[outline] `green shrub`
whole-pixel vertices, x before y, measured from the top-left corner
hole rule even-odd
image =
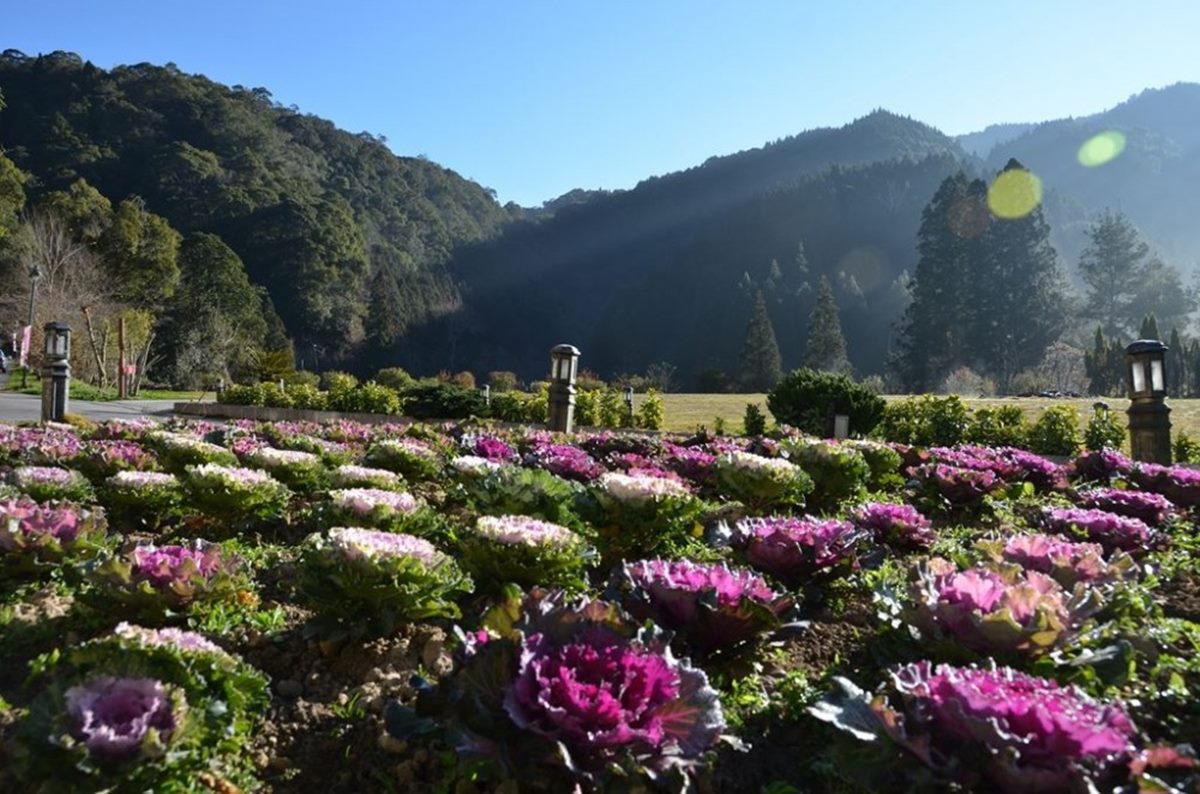
[[[1074,406],[1063,405],[1048,407],[1030,429],[1028,449],[1038,454],[1069,456],[1076,454],[1080,445],[1078,412]]]
[[[218,396],[218,403],[234,405],[255,406],[262,405],[260,392],[253,385],[229,385]]]
[[[746,436],[755,436],[764,435],[766,428],[766,419],[765,415],[759,406],[753,403],[747,403],[745,407],[743,419],[743,431]]]
[[[369,413],[396,414],[401,413],[401,400],[399,394],[392,388],[370,381],[360,387],[357,400],[358,410]]]
[[[298,409],[319,410],[325,410],[328,406],[327,395],[312,384],[297,384],[289,386],[288,390],[293,407]]]
[[[450,382],[463,388],[472,389],[477,389],[477,384],[474,375],[469,371],[462,371],[454,374],[451,378]]]
[[[654,388],[648,389],[638,410],[637,419],[637,427],[648,430],[661,430],[664,422],[664,414],[662,397]]]
[[[543,382],[539,384],[537,392],[526,404],[525,416],[522,421],[535,424],[543,424],[548,421],[549,407],[549,385]]]
[[[259,395],[257,404],[269,407],[286,408],[294,407],[290,393],[285,389],[280,387],[278,383],[272,382],[260,382],[255,388]]]
[[[1176,463],[1193,463],[1200,462],[1200,441],[1193,439],[1183,432],[1179,432],[1173,444],[1173,451]]]
[[[828,424],[833,413],[849,415],[850,432],[856,435],[866,435],[875,428],[883,414],[886,404],[883,399],[844,375],[818,372],[810,369],[799,369],[785,376],[768,394],[768,407],[778,423],[793,426],[812,435],[824,437],[829,434]]]
[[[387,387],[398,391],[402,391],[415,383],[415,379],[404,369],[399,367],[389,367],[378,370],[374,378],[375,382]]]
[[[282,375],[281,377],[288,386],[308,386],[314,388],[318,388],[320,384],[320,377],[317,373],[301,370],[293,370]]]
[[[891,403],[887,405],[875,434],[888,441],[919,446],[951,446],[961,443],[964,439],[970,418],[968,410],[957,395],[937,397],[928,394]]]
[[[515,373],[508,371],[493,371],[488,373],[487,378],[487,382],[490,388],[493,393],[508,392],[518,389],[519,380]]]
[[[576,394],[575,413],[575,423],[580,426],[585,426],[589,427],[597,425],[599,393],[591,390],[581,390]]]
[[[1120,449],[1124,442],[1126,433],[1125,429],[1117,418],[1111,411],[1102,410],[1095,412],[1089,420],[1084,433],[1084,442],[1087,450]]]
[[[447,383],[421,383],[410,387],[403,392],[406,415],[419,419],[465,419],[474,416],[480,417],[488,415],[488,407],[483,396],[478,390]]]
[[[994,408],[980,408],[971,415],[964,439],[969,443],[988,446],[1025,448],[1028,441],[1029,425],[1020,406],[1011,405]]]
[[[326,391],[333,392],[346,391],[353,390],[358,384],[358,379],[354,376],[348,373],[337,371],[329,371],[321,374],[321,384]]]
[[[535,400],[535,396],[517,392],[504,392],[497,394],[493,394],[491,398],[490,414],[494,418],[504,422],[518,423],[527,422],[528,404]]]
[[[599,426],[614,428],[623,426],[626,412],[619,392],[611,388],[605,388],[600,394],[598,409]]]

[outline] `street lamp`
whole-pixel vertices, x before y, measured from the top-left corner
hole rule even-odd
[[[61,422],[69,410],[70,346],[70,328],[61,322],[49,322],[44,325],[44,352],[45,358],[42,371],[42,394],[41,417],[43,422]]]
[[[629,428],[634,426],[634,388],[630,385],[625,388],[624,399],[627,411],[628,423]]]
[[[28,350],[32,335],[32,329],[38,283],[42,276],[42,272],[37,264],[29,266],[28,272],[31,282],[31,289],[28,313],[27,331],[23,333],[21,355],[24,360],[24,365],[22,373],[22,390],[27,386],[28,371],[31,363]]]
[[[550,430],[558,432],[572,432],[574,422],[575,388],[578,360],[581,354],[577,348],[568,344],[561,344],[551,348],[551,379],[549,389],[548,425]]]
[[[1166,404],[1165,355],[1169,347],[1158,340],[1137,340],[1126,347],[1127,381],[1131,403],[1127,410],[1132,456],[1136,460],[1169,465],[1171,461],[1170,422],[1170,409]]]

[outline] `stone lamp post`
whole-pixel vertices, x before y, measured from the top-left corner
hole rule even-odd
[[[1159,340],[1137,340],[1126,347],[1127,381],[1131,403],[1127,411],[1132,455],[1133,459],[1167,465],[1171,464],[1170,409],[1166,404],[1165,354],[1169,348]]]
[[[70,327],[57,321],[44,324],[44,361],[42,371],[42,391],[41,418],[43,422],[62,422],[69,410],[70,350]]]
[[[561,344],[551,348],[551,377],[549,389],[549,401],[548,426],[551,431],[569,433],[573,431],[577,368],[580,352],[575,346],[567,344]]]

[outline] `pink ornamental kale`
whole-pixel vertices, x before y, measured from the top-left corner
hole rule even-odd
[[[779,616],[792,606],[791,599],[773,590],[760,575],[744,570],[732,569],[723,564],[710,564],[654,559],[625,564],[618,578],[624,605],[638,619],[651,621],[677,633],[694,653],[701,656],[735,649],[781,626]]]
[[[1069,535],[1082,533],[1088,540],[1099,543],[1107,549],[1118,549],[1133,553],[1144,552],[1153,544],[1154,534],[1150,527],[1139,519],[1121,516],[1105,511],[1074,508],[1047,508],[1043,513],[1043,522],[1051,531]]]
[[[1100,584],[1115,581],[1131,573],[1132,559],[1118,552],[1111,563],[1105,560],[1102,546],[1094,543],[1079,543],[1048,535],[1015,535],[1007,541],[1002,552],[1003,559],[1029,570],[1047,574],[1065,588],[1073,588],[1076,583]]]
[[[931,769],[942,783],[978,791],[1029,792],[1094,791],[1110,787],[1134,755],[1135,728],[1121,702],[1099,703],[1077,689],[1003,667],[988,669],[942,665],[934,668],[926,661],[893,670],[891,686],[872,700],[846,680],[839,681],[847,697],[829,697],[810,712],[863,739],[888,739],[902,747],[910,756]]]
[[[1132,478],[1140,487],[1163,495],[1176,504],[1188,508],[1200,506],[1200,470],[1179,466],[1166,466],[1150,463],[1140,463],[1133,469]]]
[[[1006,486],[1006,482],[989,469],[975,469],[939,463],[929,463],[909,468],[909,474],[926,489],[934,492],[953,506],[967,506],[976,504],[989,494],[1002,489]]]
[[[946,638],[979,654],[1041,655],[1076,634],[1085,619],[1099,607],[1092,592],[1080,586],[1070,595],[1049,576],[1036,571],[1026,571],[1017,566],[979,567],[960,572],[952,562],[934,557],[917,568],[910,592],[911,606],[906,615],[908,622],[925,638]]]
[[[1109,449],[1089,451],[1077,457],[1070,465],[1070,473],[1075,477],[1086,480],[1106,483],[1116,478],[1129,476],[1134,468],[1133,462],[1118,451]]]
[[[605,470],[592,457],[582,450],[567,444],[539,443],[528,457],[527,463],[542,468],[562,478],[582,482],[588,482],[602,475]]]
[[[979,471],[989,471],[1007,483],[1030,482],[1041,490],[1056,490],[1066,486],[1066,474],[1058,464],[1027,451],[1011,447],[1001,447],[997,448],[967,445],[954,448],[936,447],[928,451],[937,461],[957,467]]]
[[[175,584],[196,577],[210,579],[222,569],[219,547],[197,545],[190,548],[176,545],[155,546],[148,544],[135,547],[131,553],[131,574],[134,582],[147,582],[156,590],[174,589]]]
[[[1166,497],[1156,493],[1108,488],[1098,488],[1078,493],[1078,502],[1083,508],[1103,510],[1119,515],[1138,519],[1151,526],[1160,526],[1169,518],[1175,507]]]
[[[475,455],[497,463],[504,463],[513,460],[516,456],[515,450],[501,439],[491,436],[482,435],[474,438],[470,446],[471,453]]]
[[[915,508],[908,505],[885,503],[868,503],[855,508],[850,515],[851,521],[858,527],[872,533],[876,542],[901,549],[925,549],[930,547],[935,540],[930,521]]]
[[[100,761],[128,761],[140,757],[156,757],[162,755],[179,724],[182,710],[182,695],[177,695],[179,703],[173,702],[172,694],[162,682],[147,678],[117,678],[109,676],[98,676],[80,685],[68,689],[65,696],[66,712],[72,724],[71,734],[86,746],[90,756]]]
[[[740,549],[750,565],[775,577],[789,586],[798,586],[817,574],[842,564],[855,565],[855,545],[866,537],[866,533],[847,522],[833,519],[771,517],[746,519],[736,523],[731,540],[733,546]]]

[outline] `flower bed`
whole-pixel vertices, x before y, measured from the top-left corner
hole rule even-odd
[[[0,454],[6,462],[0,528],[0,791],[504,791],[535,784],[548,791],[975,790],[979,791],[1196,790],[1200,772],[1185,745],[1200,735],[1200,513],[1188,470],[1129,462],[1112,452],[1088,453],[1064,467],[1012,447],[922,448],[811,439],[785,427],[751,439],[706,434],[647,438],[614,431],[570,436],[480,423],[372,426],[341,422],[107,425],[90,430],[0,427]]]

